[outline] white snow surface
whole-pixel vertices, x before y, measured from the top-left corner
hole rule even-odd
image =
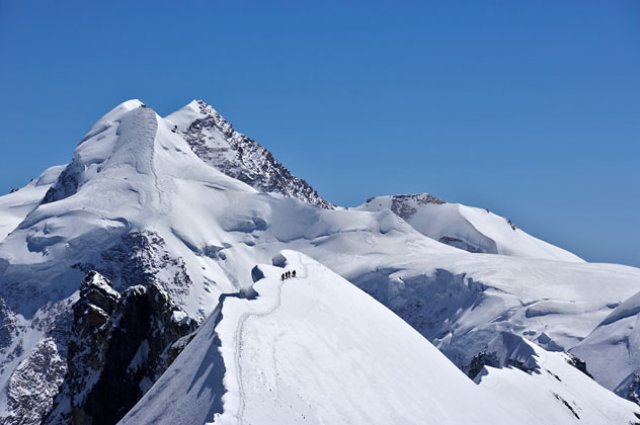
[[[60,169],[47,171],[41,185],[0,197],[0,217],[21,210],[6,227],[16,228],[0,242],[0,296],[5,300],[15,331],[9,345],[0,349],[0,409],[6,409],[6,390],[13,371],[46,337],[58,315],[69,311],[84,275],[76,264],[101,265],[103,252],[131,232],[149,231],[163,238],[167,255],[183,262],[189,282],[178,288],[161,254],[156,259],[160,265],[157,278],[168,285],[164,288],[190,317],[203,319],[212,314],[193,341],[207,339],[207,343],[190,344],[169,376],[181,382],[179,375],[200,374],[183,405],[215,405],[216,390],[204,381],[219,379],[210,360],[218,358],[210,343],[219,327],[223,348],[234,344],[224,320],[237,312],[262,311],[276,299],[275,288],[281,288],[291,307],[265,319],[264,325],[253,315],[243,328],[261,345],[260,332],[271,342],[273,327],[285,326],[289,332],[308,332],[312,323],[289,324],[297,303],[308,306],[305,291],[312,295],[319,285],[304,279],[273,283],[274,269],[265,268],[267,278],[255,285],[262,296],[253,301],[226,298],[221,327],[215,326],[219,296],[252,287],[251,270],[255,264],[267,263],[284,248],[300,251],[360,287],[399,315],[462,368],[501,331],[520,335],[550,350],[567,350],[576,346],[625,301],[640,291],[640,269],[610,264],[590,264],[511,227],[502,217],[454,204],[433,204],[442,209],[429,212],[420,204],[414,220],[396,215],[389,205],[325,209],[285,196],[261,192],[201,161],[174,126],[184,124],[164,119],[135,99],[121,104],[98,121],[76,149],[72,161],[53,185],[50,202],[40,202]],[[325,290],[360,300],[364,317],[381,315],[380,333],[402,322],[357,289],[345,286],[341,279],[322,271],[331,283]],[[446,361],[423,338],[403,324],[408,330],[398,330],[397,343],[420,348],[402,373],[426,380],[415,364],[419,356],[436,357],[438,366]],[[469,239],[478,235],[496,242],[496,254],[470,253],[437,241],[444,235]],[[300,356],[305,344],[319,351],[315,361],[333,360],[337,353],[317,345],[319,341],[303,340],[300,346],[285,345]],[[388,362],[346,345],[353,353],[354,372],[364,368],[354,357],[359,354],[388,366]],[[421,412],[415,397],[437,397],[427,391],[406,398],[408,412]],[[325,307],[339,315],[350,301],[345,299]],[[362,329],[361,343],[371,349],[373,337],[367,329]],[[230,387],[224,406],[233,405],[233,383],[225,381]],[[623,353],[612,358],[611,368],[624,364]],[[294,405],[312,415],[302,400]],[[291,261],[314,262],[293,254]],[[252,404],[268,403],[251,395]],[[189,356],[203,361],[186,365]],[[461,380],[467,378],[447,362]],[[114,280],[114,289],[123,290],[121,282]],[[379,402],[382,408],[400,401]],[[579,385],[598,387],[591,380]],[[363,324],[355,317],[343,321]],[[315,367],[324,372],[326,362]],[[382,371],[380,379],[392,380]],[[306,285],[312,288],[298,293]]]
[[[372,198],[358,208],[370,211],[385,209],[393,209],[419,232],[433,239],[457,246],[464,244],[466,248],[478,252],[523,257],[575,262],[585,262],[571,253],[532,236],[515,226],[508,220],[485,209],[477,208],[455,203],[442,202],[426,194],[415,194],[417,195],[383,196]]]
[[[568,364],[562,354],[550,353],[528,342],[538,357],[541,373],[528,374],[519,370],[486,368],[481,384],[476,385],[456,368],[422,336],[386,308],[322,265],[299,253],[284,251],[285,267],[259,266],[265,277],[253,285],[258,299],[226,298],[220,311],[207,320],[197,335],[164,375],[122,421],[121,425],[147,423],[174,425],[207,423],[218,424],[457,424],[626,423],[632,421],[639,408],[596,385],[586,376]],[[283,281],[279,278],[284,270],[296,270],[298,276]]]
[[[604,386],[612,390],[623,392],[626,381],[632,381],[636,376],[640,376],[640,326],[638,326],[640,319],[640,292],[626,300],[610,313],[587,337],[570,351],[587,362],[589,372]]]
[[[36,207],[42,199],[49,188],[55,182],[65,166],[53,166],[44,171],[40,176],[33,180],[23,187],[13,192],[0,197],[0,241],[2,240],[22,222],[28,213]]]
[[[606,389],[598,385],[593,385],[591,378],[567,363],[569,359],[565,353],[547,351],[530,342],[526,342],[535,352],[535,357],[540,371],[528,374],[516,368],[497,369],[490,367],[484,368],[487,374],[481,378],[480,388],[494,398],[507,413],[516,418],[513,423],[526,424],[598,424],[637,423],[640,410],[637,405],[617,397]]]

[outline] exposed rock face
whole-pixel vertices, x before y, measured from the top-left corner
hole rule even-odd
[[[150,230],[124,234],[103,251],[99,251],[87,261],[71,266],[87,274],[79,289],[79,299],[71,297],[43,306],[27,326],[4,300],[5,295],[15,301],[20,296],[25,300],[38,295],[36,288],[21,282],[5,286],[0,302],[0,371],[11,374],[7,379],[6,410],[0,413],[0,425],[73,424],[114,424],[144,393],[164,371],[187,343],[189,334],[196,328],[197,323],[178,307],[192,284],[183,260],[170,253],[163,238]],[[24,336],[30,329],[42,335],[43,340],[35,346],[25,345]]]
[[[82,164],[75,158],[62,172],[53,186],[51,186],[45,195],[42,201],[43,204],[54,202],[68,197],[76,193],[80,185],[80,176],[82,169]]]
[[[68,347],[68,372],[52,413],[44,423],[50,424],[99,425],[115,424],[142,396],[166,369],[180,352],[185,342],[176,342],[196,329],[197,323],[188,317],[171,299],[167,292],[153,284],[131,286],[121,294],[114,290],[108,280],[97,272],[89,272],[81,285],[79,301],[73,306],[73,317],[72,332]]]
[[[75,267],[87,273],[94,269],[109,279],[116,288],[122,290],[135,285],[148,285],[153,284],[161,288],[174,298],[178,298],[187,293],[191,282],[182,259],[171,255],[168,251],[164,239],[154,232],[147,231],[133,232],[123,235],[120,242],[102,253],[99,263],[93,264],[76,264]]]
[[[593,377],[588,371],[587,367],[586,362],[582,360],[574,355],[570,353],[565,353],[568,357],[567,362],[588,376],[593,379]],[[639,404],[640,398],[634,399],[629,399]]]
[[[474,356],[471,361],[467,369],[467,374],[471,379],[475,379],[482,371],[485,366],[500,367],[500,363],[496,353],[483,350]]]
[[[58,393],[58,388],[63,381],[67,368],[65,361],[61,358],[55,342],[50,337],[41,341],[25,360],[24,359],[14,371],[9,381],[7,396],[9,415],[3,417],[0,421],[3,425],[36,425],[40,424],[45,414],[52,406],[54,397]]]
[[[8,307],[2,298],[0,298],[0,353],[6,362],[12,361],[14,357],[9,353],[13,340],[18,332],[13,313]],[[0,362],[0,368],[4,368],[4,364]]]
[[[392,201],[391,210],[397,215],[404,219],[407,219],[417,212],[417,206],[431,204],[443,204],[445,202],[427,193],[418,193],[420,194],[400,195],[394,195]]]
[[[240,180],[261,191],[278,193],[291,197],[328,209],[334,209],[333,205],[324,199],[304,180],[292,175],[288,169],[275,159],[269,151],[250,138],[236,131],[231,124],[221,116],[218,112],[202,101],[197,101],[197,106],[200,110],[202,118],[196,119],[184,132],[184,136],[193,150],[202,160],[218,169],[229,176]]]

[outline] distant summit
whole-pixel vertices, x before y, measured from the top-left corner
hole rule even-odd
[[[477,208],[455,203],[449,203],[426,193],[371,197],[359,209],[371,211],[389,209],[408,223],[418,231],[426,236],[445,244],[474,253],[483,253],[574,262],[583,262],[583,260],[572,253],[536,238],[519,229],[508,219],[493,213],[487,209]]]

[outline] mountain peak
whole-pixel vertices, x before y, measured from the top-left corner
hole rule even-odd
[[[93,178],[102,176],[109,170],[113,169],[113,180],[127,180],[123,176],[128,175],[122,170],[125,166],[136,170],[136,174],[143,174],[142,170],[152,173],[148,169],[152,159],[155,140],[159,122],[157,114],[139,101],[135,100],[122,103],[99,119],[76,148],[73,158],[43,199],[43,203],[48,203],[62,199],[75,194],[79,188]]]
[[[203,100],[201,99],[194,99],[193,101],[188,104],[192,105],[200,110],[201,113],[207,115],[212,115],[219,114],[215,108]]]
[[[176,132],[180,132],[196,154],[206,163],[231,177],[239,180],[262,192],[277,193],[328,209],[335,208],[332,204],[320,196],[313,187],[304,180],[295,176],[282,164],[274,158],[273,154],[254,140],[235,130],[232,124],[212,107],[202,100],[193,100],[183,108],[166,117]]]
[[[131,110],[141,106],[144,106],[144,104],[140,99],[134,98],[130,99],[123,102],[117,106],[116,105],[116,109],[119,108]]]
[[[108,128],[112,126],[114,122],[119,120],[127,113],[138,108],[147,106],[139,99],[129,99],[119,104],[113,108],[96,121],[84,137],[79,144],[81,144],[99,134],[103,132]]]
[[[97,123],[104,121],[109,121],[125,113],[140,107],[147,107],[140,99],[135,98],[124,101],[117,105],[99,119]]]

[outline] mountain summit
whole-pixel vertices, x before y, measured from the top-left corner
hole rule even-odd
[[[283,195],[293,197],[323,208],[332,209],[333,205],[324,199],[304,180],[292,175],[288,169],[275,159],[269,151],[252,139],[240,133],[212,107],[201,100],[194,100],[183,108],[167,117],[167,121],[174,124],[175,131],[180,132],[196,154],[205,162],[231,177],[244,182],[258,190],[265,192],[279,193]]]

